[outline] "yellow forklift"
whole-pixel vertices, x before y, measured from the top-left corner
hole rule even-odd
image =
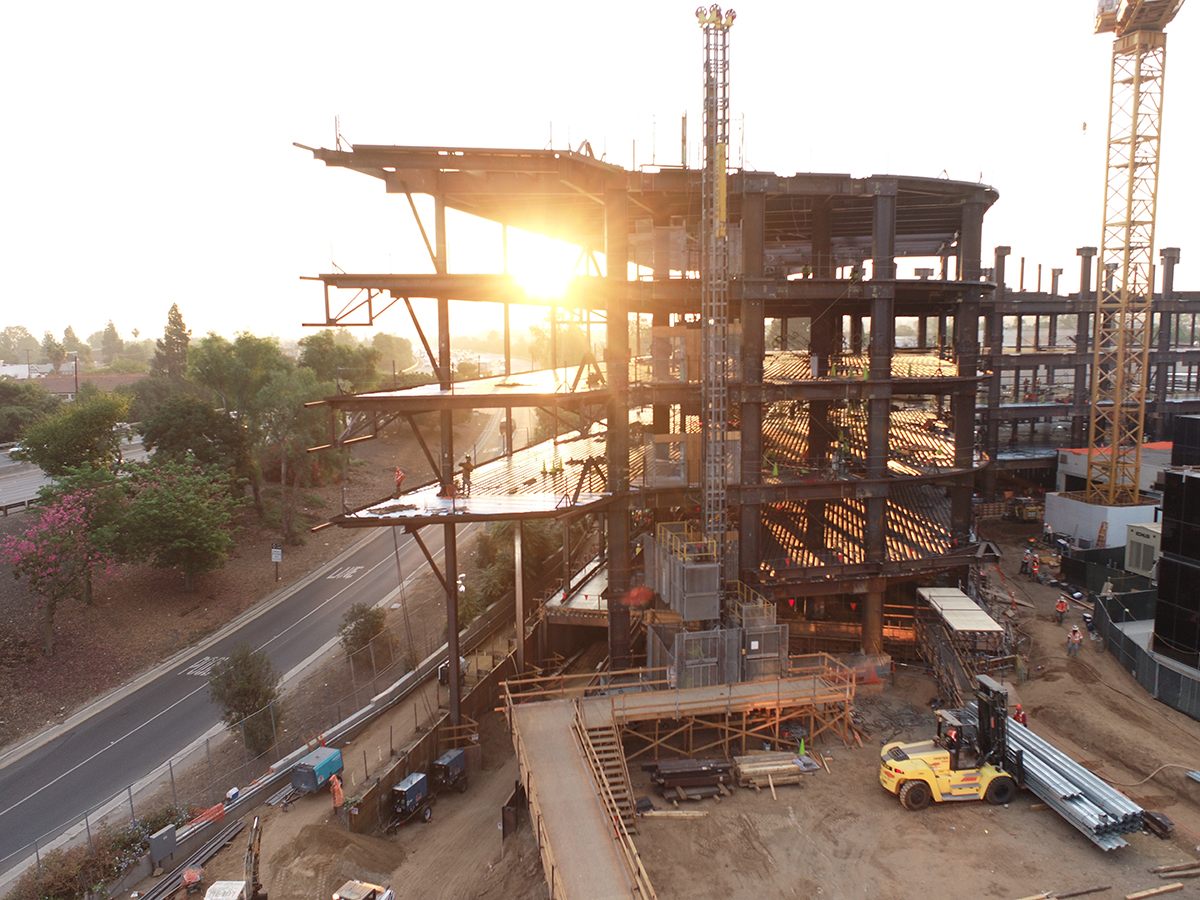
[[[1019,497],[1008,501],[1005,518],[1014,521],[1028,523],[1041,523],[1044,517],[1045,508],[1044,504],[1031,497]]]
[[[976,693],[977,715],[975,723],[963,711],[937,710],[938,727],[935,739],[913,743],[892,742],[881,750],[880,781],[884,788],[898,796],[902,805],[909,810],[921,810],[932,802],[983,800],[1000,805],[1010,802],[1024,782],[1022,751],[1012,751],[1008,745],[1007,691],[990,676],[979,675]]]

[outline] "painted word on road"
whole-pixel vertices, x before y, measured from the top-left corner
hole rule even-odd
[[[196,676],[207,678],[211,673],[213,668],[219,663],[225,660],[227,657],[216,657],[206,656],[195,662],[181,673],[185,675]]]
[[[364,566],[343,566],[335,570],[325,577],[328,579],[350,579],[356,576],[358,572],[364,569]]]

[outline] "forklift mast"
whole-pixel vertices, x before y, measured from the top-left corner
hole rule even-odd
[[[1007,709],[1008,691],[988,675],[977,675],[978,685],[976,692],[978,724],[977,731],[980,763],[988,762],[1010,774],[1022,786],[1024,779],[1022,752],[1010,750],[1008,739],[1009,719]]]

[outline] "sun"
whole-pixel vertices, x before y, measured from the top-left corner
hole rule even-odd
[[[508,249],[508,271],[531,298],[543,300],[563,300],[573,278],[585,271],[580,248],[566,242],[529,234],[510,229]]]

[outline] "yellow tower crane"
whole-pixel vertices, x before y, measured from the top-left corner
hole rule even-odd
[[[1089,503],[1117,506],[1137,505],[1146,404],[1154,274],[1153,261],[1166,45],[1165,26],[1175,17],[1185,0],[1100,0],[1094,32],[1115,34],[1112,54],[1103,229],[1097,279],[1086,497]]]

